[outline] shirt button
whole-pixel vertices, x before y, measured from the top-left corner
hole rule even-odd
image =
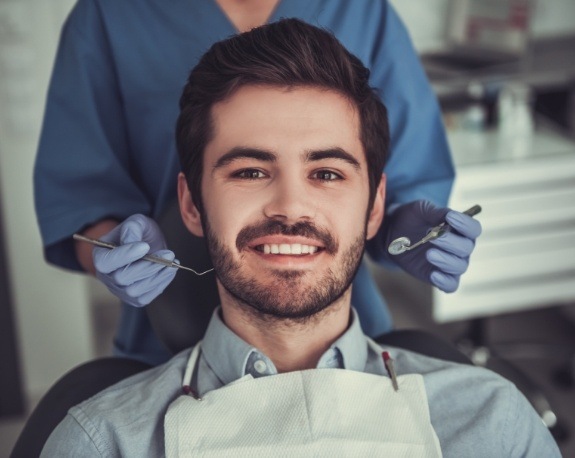
[[[266,373],[267,369],[267,367],[266,363],[262,360],[256,360],[254,364],[254,368],[259,374],[263,374]]]

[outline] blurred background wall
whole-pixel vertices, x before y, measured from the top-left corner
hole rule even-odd
[[[0,280],[9,284],[16,327],[16,350],[19,356],[25,395],[35,397],[41,395],[54,381],[73,365],[92,357],[92,340],[85,278],[47,266],[43,259],[42,249],[33,206],[32,171],[43,112],[44,101],[61,25],[73,4],[73,0],[1,0],[0,5],[0,181],[3,230],[5,238],[3,242],[8,268],[8,277]],[[0,377],[10,376],[4,373]]]
[[[442,49],[445,44],[444,32],[448,19],[448,9],[452,0],[390,0],[408,28],[415,46],[420,53]],[[533,13],[531,31],[533,39],[548,38],[563,35],[571,35],[575,33],[575,2],[571,0],[539,0],[533,2]]]

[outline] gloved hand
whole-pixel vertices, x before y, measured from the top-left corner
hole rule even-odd
[[[118,226],[101,238],[101,240],[117,244],[117,248],[109,249],[94,246],[93,253],[93,260],[96,271],[96,276],[107,286],[110,291],[124,302],[137,307],[141,307],[148,304],[154,299],[168,286],[175,276],[178,269],[140,259],[148,253],[172,261],[175,257],[174,253],[167,249],[164,237],[160,229],[152,219],[140,214],[131,216]]]
[[[445,208],[437,207],[428,201],[420,200],[399,206],[390,214],[383,248],[386,250],[390,243],[397,238],[405,236],[414,244],[427,234],[428,230],[446,220],[451,227],[450,231],[436,239],[412,250],[395,256],[387,255],[404,270],[418,279],[432,284],[444,292],[454,292],[458,288],[460,276],[467,270],[469,263],[469,258],[475,247],[475,240],[481,233],[481,224],[475,219],[462,213]]]

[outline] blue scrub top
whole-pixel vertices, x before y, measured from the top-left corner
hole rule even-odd
[[[121,220],[140,212],[156,219],[176,197],[176,177],[179,170],[174,134],[180,94],[190,71],[204,52],[215,42],[238,32],[213,0],[79,0],[64,25],[48,94],[45,116],[34,173],[36,211],[48,261],[64,268],[81,270],[75,256],[71,234],[108,216]],[[282,0],[269,21],[295,16],[311,24],[331,30],[347,49],[360,58],[371,71],[371,84],[378,89],[388,110],[391,133],[391,156],[385,169],[387,177],[387,205],[426,199],[442,206],[446,205],[454,176],[454,172],[437,103],[404,26],[391,6],[385,0]],[[116,346],[117,352],[155,363],[161,362],[169,356],[152,337],[145,311],[124,305]],[[362,326],[368,335],[378,335],[391,329],[391,318],[364,264],[355,280],[352,300],[362,319]],[[371,253],[378,260],[383,253]]]

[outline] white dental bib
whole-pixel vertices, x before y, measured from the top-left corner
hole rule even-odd
[[[224,387],[208,392],[199,400],[189,395],[182,395],[171,404],[164,419],[166,457],[257,457],[261,456],[286,457],[374,457],[378,456],[401,457],[441,457],[441,451],[438,438],[431,424],[427,398],[422,375],[402,375],[398,377],[399,391],[394,391],[389,377],[339,369],[312,369],[256,378],[248,375]],[[200,347],[199,343],[191,353],[183,384],[190,386]],[[369,339],[370,346],[380,353],[380,347]]]

